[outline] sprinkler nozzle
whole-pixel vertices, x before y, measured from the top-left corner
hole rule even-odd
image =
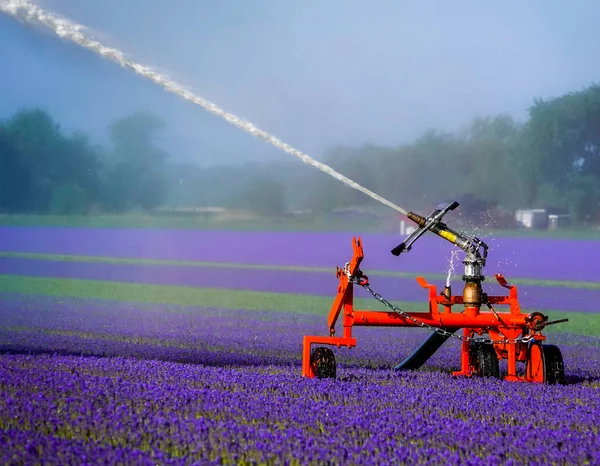
[[[443,296],[447,299],[450,300],[452,296],[451,286],[446,285],[444,289],[441,294]]]

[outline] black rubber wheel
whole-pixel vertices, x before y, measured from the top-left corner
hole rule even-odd
[[[315,373],[316,377],[320,379],[325,378],[336,378],[336,363],[334,353],[330,348],[322,347],[318,347],[311,353],[311,364]]]
[[[500,374],[499,361],[495,351],[493,345],[479,342],[472,342],[470,346],[470,361],[475,375],[482,377],[492,377],[499,378]]]
[[[542,345],[545,370],[545,383],[550,384],[565,384],[564,369],[564,364],[562,354],[559,348],[554,345]]]

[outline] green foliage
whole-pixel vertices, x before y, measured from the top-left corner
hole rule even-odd
[[[140,208],[150,210],[164,201],[166,187],[164,169],[165,161],[168,155],[154,145],[153,135],[165,125],[160,119],[148,114],[138,113],[113,123],[110,128],[114,149],[110,158],[103,157],[102,149],[92,145],[88,136],[80,133],[65,135],[48,113],[40,109],[26,109],[17,113],[0,126],[0,213],[85,214],[93,206],[104,206],[105,210],[119,212]]]
[[[583,175],[579,173],[572,173],[567,175],[562,183],[544,183],[540,188],[538,194],[538,198],[541,204],[547,206],[551,206],[562,209],[570,213],[575,220],[581,222],[588,221],[593,219],[593,215],[597,213],[600,208],[600,184],[597,177],[593,175]]]
[[[505,206],[518,207],[523,204],[523,190],[525,181],[521,179],[518,167],[518,156],[516,150],[519,126],[509,115],[498,115],[493,117],[477,118],[473,121],[466,136],[466,149],[465,158],[462,162],[463,168],[463,175],[468,179],[462,183],[463,191],[488,202],[501,204]]]
[[[7,134],[19,158],[18,165],[27,169],[29,185],[24,199],[14,199],[15,204],[21,204],[24,210],[32,212],[46,212],[48,208],[48,201],[56,184],[56,180],[62,168],[60,147],[62,142],[62,137],[59,127],[46,112],[40,109],[31,109],[18,112],[6,122],[5,126]]]
[[[0,141],[0,210],[8,212],[32,212],[45,213],[57,208],[57,203],[65,203],[54,196],[64,197],[64,190],[59,189],[65,185],[77,185],[81,191],[81,198],[94,198],[98,196],[99,187],[97,174],[98,156],[96,149],[90,145],[87,137],[79,134],[67,136],[62,133],[59,127],[46,112],[40,109],[29,109],[18,112],[4,124]]]
[[[113,156],[116,160],[130,163],[136,166],[143,167],[154,167],[163,163],[167,160],[168,154],[160,149],[156,145],[156,136],[165,126],[164,121],[157,116],[144,112],[136,112],[136,113],[118,120],[111,124],[109,128],[109,132],[113,148]]]
[[[342,173],[366,187],[401,205],[409,205],[415,209],[427,208],[443,199],[456,199],[469,195],[493,203],[503,203],[507,205],[518,205],[521,199],[517,169],[514,164],[516,143],[519,127],[509,116],[500,115],[495,117],[475,119],[471,126],[461,134],[452,134],[429,130],[413,143],[394,148],[383,148],[369,145],[358,149],[339,148],[329,153],[325,162]],[[362,205],[371,202],[365,195],[332,181],[325,175],[314,176],[313,194],[306,205],[314,210],[325,211],[340,207]]]
[[[531,119],[524,124],[519,124],[506,115],[476,118],[464,131],[452,134],[429,130],[413,143],[394,148],[363,147],[359,149],[337,148],[326,162],[351,178],[401,205],[415,209],[429,208],[443,199],[467,199],[488,207],[497,205],[506,208],[525,208],[532,207],[561,208],[570,212],[575,220],[597,220],[600,212],[600,87],[592,85],[589,89],[548,101],[536,101],[530,111]],[[349,195],[350,189],[334,184],[323,175],[315,176],[313,195],[305,205],[316,210],[328,210],[349,205],[357,205],[368,201],[367,197],[359,193]]]
[[[88,209],[88,196],[85,190],[76,185],[64,185],[53,190],[49,210],[51,214],[58,215],[82,215],[87,213]]]
[[[574,218],[581,221],[587,221],[592,219],[594,215],[597,215],[600,210],[600,180],[598,176],[594,174],[584,175],[580,173],[571,173],[567,181],[566,192],[566,206],[570,211]]]
[[[295,160],[284,157],[281,164],[250,163],[234,167],[215,167],[205,169],[168,163],[168,155],[156,140],[165,123],[154,115],[138,112],[114,122],[109,128],[111,147],[106,150],[93,146],[84,134],[66,135],[47,113],[38,108],[20,111],[0,126],[0,213],[81,213],[93,206],[110,213],[121,213],[141,210],[150,211],[167,202],[177,206],[229,206],[252,211],[264,216],[279,215],[287,208],[307,208],[320,215],[339,208],[354,207],[380,209],[379,205],[368,197]],[[493,206],[507,209],[538,207],[563,209],[582,222],[600,222],[600,85],[592,85],[586,89],[552,99],[534,101],[527,122],[519,123],[506,115],[479,117],[461,131],[451,133],[429,130],[412,143],[396,147],[363,146],[354,148],[336,147],[326,151],[324,162],[349,178],[402,206],[417,210],[428,210],[443,200],[456,199],[468,202],[472,212]]]
[[[539,164],[540,172],[551,182],[564,182],[570,173],[581,170],[588,171],[598,176],[600,168],[600,86],[594,85],[587,89],[549,100],[537,100],[529,110],[530,116],[528,126],[532,152]]]
[[[30,173],[4,126],[0,124],[0,212],[5,212],[12,213],[25,211],[27,207],[27,201],[30,182],[29,181]]]
[[[544,188],[540,197],[553,193],[552,198],[542,199],[547,203],[557,204],[568,208],[578,220],[595,220],[600,210],[600,123],[600,85],[593,85],[586,89],[549,100],[537,100],[529,110],[530,118],[526,127],[525,142],[529,150],[529,169],[532,179]]]
[[[230,207],[247,210],[265,216],[275,216],[283,214],[285,207],[285,186],[272,177],[264,175],[259,175],[249,180],[243,190],[233,196],[228,203]]]
[[[116,121],[109,128],[113,149],[104,177],[105,189],[104,203],[109,211],[118,212],[124,212],[135,209],[151,210],[162,204],[165,199],[168,180],[165,170],[168,154],[156,146],[155,138],[157,132],[164,128],[164,122],[159,118],[150,114],[139,112]]]
[[[101,149],[92,145],[87,135],[80,133],[74,133],[70,138],[63,138],[60,149],[61,151],[61,168],[56,179],[57,184],[63,185],[68,184],[75,185],[81,188],[89,198],[95,200],[99,199],[102,189],[102,185],[100,177],[100,173],[102,166],[101,153]]]

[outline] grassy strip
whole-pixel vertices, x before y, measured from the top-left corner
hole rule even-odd
[[[0,275],[0,292],[43,295],[47,296],[102,299],[107,300],[177,305],[182,306],[198,306],[231,309],[268,310],[326,315],[333,299],[310,295],[277,293],[266,293],[255,291],[156,285],[89,280]]]
[[[138,258],[126,258],[99,256],[71,255],[55,254],[11,252],[0,252],[0,257],[65,262],[76,262],[99,263],[122,264],[153,265],[169,266],[225,268],[287,271],[321,273],[327,273],[331,274],[335,268],[296,266],[282,266],[262,264],[250,264],[218,262],[196,261],[162,260]]]
[[[0,252],[0,257],[63,262],[75,262],[121,264],[154,265],[169,266],[225,268],[240,269],[286,271],[297,272],[326,273],[330,274],[334,271],[333,267],[318,267],[252,264],[194,261],[161,260],[137,258],[125,258],[96,256],[11,252]],[[527,285],[557,288],[567,288],[600,290],[600,283],[592,282],[545,280],[522,278],[511,278],[511,282],[521,285]],[[413,278],[419,274],[429,280],[445,280],[446,274],[428,274],[375,270],[368,270],[368,276],[382,276],[404,278]]]
[[[72,297],[86,299],[98,299],[146,303],[152,303],[232,309],[264,310],[311,314],[326,316],[334,298],[299,294],[271,293],[241,290],[228,290],[174,286],[163,286],[88,280],[62,279],[0,275],[0,292],[4,292],[61,297]],[[544,310],[543,312],[550,315],[551,319],[570,318],[569,322],[549,328],[549,332],[568,332],[585,335],[600,336],[600,313],[581,313]],[[371,299],[356,298],[355,302],[356,308],[379,310],[384,310],[379,303]],[[405,302],[394,302],[405,311],[426,311],[425,303]]]
[[[322,216],[307,217],[301,216],[243,219],[212,219],[208,216],[187,214],[170,215],[166,214],[142,215],[131,214],[117,215],[89,215],[85,216],[53,215],[17,215],[0,215],[0,226],[19,227],[51,227],[96,228],[119,229],[123,228],[146,229],[166,229],[250,231],[302,231],[309,232],[313,231],[348,232],[382,232],[382,225],[380,221],[351,221],[340,219],[327,219]]]

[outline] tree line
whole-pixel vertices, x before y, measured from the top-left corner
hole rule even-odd
[[[82,133],[66,134],[47,112],[40,109],[24,109],[5,121],[0,122],[0,212],[11,213],[57,214],[64,215],[103,212],[121,213],[139,209],[150,210],[164,202],[167,194],[167,179],[164,169],[169,155],[157,147],[154,141],[156,135],[164,126],[164,122],[156,116],[139,112],[115,121],[109,126],[110,147],[105,148],[91,143],[90,138]]]
[[[365,186],[375,189],[385,197],[401,202],[405,199],[418,207],[434,199],[464,198],[513,209],[538,207],[568,212],[577,220],[597,220],[600,212],[600,86],[594,85],[584,90],[548,100],[537,99],[529,109],[529,119],[520,124],[508,115],[475,118],[468,127],[456,134],[430,130],[413,143],[394,148],[384,148],[368,146],[352,151],[342,149],[330,154],[329,160],[334,166],[347,167],[347,175]],[[314,205],[318,206],[324,192],[333,191],[338,195],[327,195],[332,204],[368,202],[356,196],[342,196],[345,190],[327,184],[322,180],[320,189],[314,192]]]
[[[463,202],[463,209],[470,207],[474,209],[498,208],[510,211],[521,208],[547,208],[550,212],[569,213],[577,221],[598,222],[600,210],[600,86],[594,84],[583,90],[550,99],[537,99],[528,110],[528,119],[521,123],[506,115],[477,117],[467,126],[456,132],[429,130],[413,142],[396,147],[365,146],[331,148],[326,152],[323,161],[350,178],[400,205],[415,209],[427,209],[443,200],[456,199]],[[376,203],[366,196],[295,160],[286,163],[262,165],[252,164],[236,168],[188,169],[174,198],[219,204],[225,203],[236,185],[243,185],[246,193],[251,192],[256,196],[238,195],[250,205],[255,198],[268,198],[269,189],[277,193],[273,202],[251,206],[278,214],[285,206],[323,212],[346,207],[366,206],[377,208]],[[287,202],[280,201],[283,192]],[[224,183],[228,179],[240,183]]]
[[[362,206],[378,208],[370,198],[285,155],[280,163],[261,164],[253,161],[243,165],[202,168],[170,162],[168,154],[156,146],[155,137],[165,124],[159,117],[140,112],[114,122],[109,128],[110,148],[93,146],[87,136],[78,133],[66,135],[47,113],[36,109],[22,111],[0,124],[0,212],[56,213],[63,214],[152,210],[161,205],[184,206],[222,206],[250,210],[263,215],[278,215],[291,208],[323,213],[341,208]],[[414,209],[427,209],[443,200],[458,199],[466,207],[518,209],[523,208],[542,208],[569,213],[578,221],[598,222],[600,209],[600,86],[594,84],[585,89],[555,98],[535,100],[529,109],[527,121],[519,122],[507,115],[478,117],[461,130],[453,132],[430,130],[411,143],[395,147],[366,146],[330,148],[322,160],[350,178],[400,205]]]

